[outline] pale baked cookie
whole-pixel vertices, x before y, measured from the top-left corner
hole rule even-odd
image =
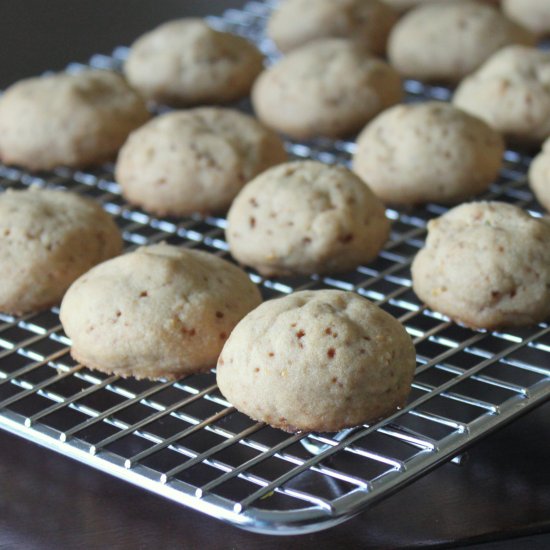
[[[139,378],[174,378],[213,367],[225,341],[239,320],[261,302],[260,292],[244,272],[234,265],[209,253],[163,244],[157,244],[139,249],[97,266],[81,277],[69,288],[62,302],[60,316],[65,331],[72,341],[71,355],[86,366],[103,372]]]
[[[333,37],[338,38],[348,38],[356,41],[363,45],[370,51],[381,56],[385,53],[387,38],[391,29],[397,18],[395,12],[388,6],[378,0],[285,0],[272,15],[268,23],[267,34],[273,39],[279,50],[287,52],[316,39]]]
[[[454,96],[453,103],[458,107],[484,120],[511,141],[521,144],[539,144],[550,135],[550,52],[518,46],[511,46],[501,50],[495,54],[477,71],[461,83]]]
[[[522,25],[533,32],[538,36],[544,36],[550,34],[550,2],[547,0],[503,0],[502,4],[502,8],[505,14],[512,20]]]
[[[217,364],[217,382],[220,390],[227,400],[239,410],[254,419],[288,431],[333,431],[376,421],[392,413],[405,404],[410,389],[415,367],[415,348],[404,327],[393,317],[356,293],[334,290],[299,292],[266,302],[247,315],[235,328],[224,347]]]
[[[257,115],[266,125],[297,139],[306,139],[318,136],[341,137],[359,130],[365,123],[382,110],[400,101],[402,94],[402,87],[399,75],[388,64],[369,54],[353,42],[342,39],[326,39],[312,42],[293,51],[282,60],[260,75],[253,88],[252,101]]]
[[[550,138],[544,142],[541,152],[533,159],[529,168],[528,178],[530,186],[534,193],[537,199],[547,211],[550,211]]]
[[[395,26],[389,38],[388,51],[390,62],[403,75],[421,80],[434,81],[456,82],[479,67],[489,56],[499,49],[510,44],[534,45],[535,39],[530,32],[509,20],[494,7],[470,0],[449,0],[425,5],[414,9],[403,17]]]
[[[124,195],[130,202],[158,215],[182,215],[194,212],[214,212],[226,209],[244,184],[260,172],[287,159],[283,143],[274,132],[263,127],[254,118],[234,110],[218,108],[198,108],[186,111],[175,111],[157,117],[131,135],[119,154],[115,174]]]
[[[353,160],[353,170],[367,182],[376,195],[385,202],[395,204],[416,204],[428,202],[454,203],[486,190],[498,174],[502,161],[504,146],[502,137],[484,122],[446,103],[438,102],[426,102],[392,107],[376,117],[359,136]]]
[[[147,98],[162,103],[173,105],[191,105],[201,103],[225,103],[237,100],[247,95],[254,80],[263,68],[263,56],[255,46],[240,36],[212,29],[201,19],[188,18],[168,22],[143,35],[133,44],[128,58],[124,66],[124,70],[129,82]]]
[[[147,121],[150,116],[142,99],[127,84],[121,76],[111,71],[87,70],[77,74],[58,73],[53,75],[22,80],[9,87],[0,98],[0,160],[7,164],[16,164],[31,170],[49,170],[59,165],[79,167],[100,163],[112,159],[130,132]]]
[[[122,241],[118,228],[110,216],[95,201],[64,191],[31,189],[22,191],[8,190],[0,195],[0,311],[11,314],[21,314],[40,310],[58,303],[71,283],[94,265],[120,253],[122,249]]]
[[[267,276],[337,272],[346,271],[375,258],[387,239],[390,225],[381,202],[361,179],[344,167],[312,161],[289,162],[268,170],[246,185],[234,201],[228,213],[226,235],[232,255],[240,262],[253,267],[262,274]]]
[[[429,222],[426,245],[415,257],[412,267],[413,289],[422,301],[432,308],[469,327],[491,329],[501,327],[534,325],[550,316],[550,225],[547,220],[534,218],[516,206],[497,202],[480,202],[466,204],[456,207],[441,217]]]

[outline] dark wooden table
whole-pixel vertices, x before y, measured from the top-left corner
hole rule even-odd
[[[316,548],[402,548],[469,543],[495,540],[502,541],[486,546],[493,548],[550,548],[550,404],[546,404],[474,446],[463,466],[447,464],[371,509],[342,525],[321,533],[283,539],[247,533],[148,493],[25,441],[0,431],[0,548],[48,549],[73,548]],[[36,74],[48,69],[61,69],[72,60],[86,60],[93,52],[108,53],[117,45],[130,43],[133,38],[164,20],[190,14],[219,13],[226,7],[241,5],[243,1],[127,0],[0,0],[0,86],[4,87],[19,78]]]

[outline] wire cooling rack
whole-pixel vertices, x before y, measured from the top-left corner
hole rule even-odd
[[[413,256],[422,245],[427,221],[447,209],[432,203],[423,208],[407,211],[387,210],[394,223],[390,241],[375,262],[340,276],[267,279],[249,271],[267,300],[300,289],[335,288],[351,290],[369,298],[401,321],[415,340],[418,367],[407,407],[382,422],[335,434],[288,434],[253,421],[236,411],[217,390],[214,373],[190,376],[175,382],[135,381],[90,371],[70,358],[68,341],[60,325],[57,308],[21,317],[0,315],[0,427],[178,502],[249,530],[274,534],[302,533],[322,529],[343,521],[450,458],[478,438],[547,399],[550,393],[550,327],[544,322],[533,328],[494,332],[471,331],[424,307],[411,290],[410,267]],[[112,164],[93,171],[56,170],[52,173],[32,175],[16,168],[0,166],[0,190],[34,185],[64,188],[95,197],[120,225],[127,248],[160,241],[199,248],[229,259],[224,233],[225,219],[220,217],[157,218],[132,207],[123,200],[114,181]],[[507,150],[502,174],[484,197],[519,204],[538,216],[542,212],[524,183],[530,156]],[[273,55],[272,45],[261,34],[271,7],[267,3],[251,2],[241,11],[229,10],[220,18],[209,18],[211,25],[242,34],[257,42],[267,54]],[[287,142],[288,151],[295,157],[348,164],[353,142],[319,140],[307,143]],[[406,81],[408,101],[449,98],[449,90]],[[119,47],[111,56],[94,55],[89,65],[102,68],[119,68],[128,50]],[[67,70],[80,71],[84,65],[72,64]]]

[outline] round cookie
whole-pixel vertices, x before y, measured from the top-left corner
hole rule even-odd
[[[171,105],[191,105],[201,103],[225,103],[237,100],[247,95],[254,80],[263,68],[263,56],[255,46],[242,37],[229,33],[217,31],[211,28],[201,19],[188,18],[168,22],[143,35],[132,45],[129,56],[124,66],[124,71],[130,83],[148,99]]]
[[[550,34],[550,2],[547,0],[503,0],[502,4],[502,8],[505,14],[512,20],[520,24],[534,33],[538,36],[545,36]]]
[[[58,303],[71,283],[94,265],[120,253],[122,249],[122,240],[118,229],[112,218],[93,200],[68,192],[32,188],[22,191],[8,190],[0,195],[0,269],[2,276],[0,287],[0,311],[11,314],[20,314],[38,311]]]
[[[158,379],[162,377],[170,379],[211,368],[215,363],[224,343],[238,321],[261,302],[260,292],[244,272],[234,265],[211,254],[195,250],[162,244],[139,248],[135,251],[98,265],[80,278],[68,289],[61,306],[60,318],[66,333],[72,340],[71,354],[78,361],[90,368],[127,377]]]
[[[454,105],[484,120],[511,141],[524,145],[539,144],[550,135],[550,52],[518,46],[511,46],[501,50],[495,54],[477,71],[463,81],[457,89],[453,98]]]
[[[353,160],[353,170],[368,183],[374,193],[385,202],[393,204],[416,204],[428,202],[453,203],[485,191],[498,175],[504,150],[503,138],[484,122],[446,103],[429,102],[395,106],[378,115],[359,136]]]
[[[534,325],[550,316],[550,225],[547,220],[534,218],[516,206],[498,202],[480,202],[460,205],[439,218],[429,221],[426,245],[416,256],[412,265],[413,289],[422,301],[432,308],[469,327],[491,329],[502,327]]]
[[[363,181],[345,167],[312,161],[302,161],[283,164],[264,172],[244,187],[233,203],[228,213],[226,235],[232,255],[241,263],[251,266],[265,276],[335,272],[347,271],[374,259],[388,238],[390,223],[385,216],[384,206]]]
[[[154,119],[131,135],[119,154],[115,174],[124,195],[130,202],[158,215],[185,215],[196,211],[205,212],[214,212],[226,209],[244,184],[263,170],[286,160],[283,141],[273,132],[263,127],[253,118],[237,111],[219,108],[198,108],[192,110],[167,113]]]
[[[388,53],[391,64],[404,76],[429,81],[456,82],[479,67],[492,53],[509,44],[535,45],[535,38],[529,31],[510,21],[494,7],[470,0],[449,0],[425,5],[414,9],[404,16],[395,26],[389,38]]]
[[[337,39],[326,39],[312,42],[293,51],[283,59],[259,76],[252,89],[252,100],[255,111],[260,120],[270,127],[297,139],[307,139],[319,136],[336,138],[350,134],[362,128],[371,118],[384,109],[400,101],[402,94],[401,80],[395,70],[381,60],[374,57],[349,40]]]
[[[530,186],[540,204],[548,211],[550,211],[550,138],[544,142],[541,152],[533,159],[529,168],[528,178]]]
[[[76,74],[59,73],[53,75],[22,80],[9,87],[0,98],[0,160],[7,164],[16,164],[31,170],[49,170],[59,165],[78,167],[101,163],[112,159],[131,131],[146,122],[151,117],[142,99],[127,84],[121,76],[111,71],[87,70]]]
[[[387,38],[391,29],[397,18],[395,12],[388,6],[378,0],[285,0],[272,15],[267,25],[267,33],[273,40],[280,51],[287,52],[314,40],[322,38],[347,38],[357,41],[370,51],[378,55],[385,54]]]
[[[334,431],[376,421],[391,414],[404,405],[409,394],[416,363],[414,346],[404,327],[395,318],[356,293],[334,290],[299,292],[266,302],[247,315],[235,328],[224,347],[217,364],[217,382],[220,390],[227,400],[239,410],[254,419],[288,431]]]

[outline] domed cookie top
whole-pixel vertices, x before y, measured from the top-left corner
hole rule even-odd
[[[367,300],[354,293],[334,290],[299,292],[264,303],[249,314],[237,325],[225,345],[218,361],[217,380],[220,390],[227,400],[239,410],[254,419],[288,431],[333,431],[379,420],[403,406],[409,393],[415,366],[415,348],[404,327],[394,318]]]
[[[234,110],[218,108],[199,108],[185,111],[175,111],[159,116],[132,134],[120,152],[116,167],[116,179],[120,183],[124,196],[131,202],[159,215],[182,215],[194,212],[216,212],[226,209],[244,184],[263,170],[286,160],[283,142],[274,132],[265,128],[251,117]]]
[[[489,56],[502,47],[511,44],[534,45],[534,36],[525,29],[510,21],[494,7],[470,0],[448,0],[428,4],[414,9],[403,17],[395,26],[389,38],[388,51],[390,62],[399,72],[405,76],[422,80],[456,82],[479,67]]]
[[[523,145],[528,144],[537,145],[550,135],[550,52],[518,46],[510,46],[497,52],[473,74],[461,82],[454,95],[453,102],[456,106],[484,120],[503,134],[509,140]]]
[[[365,123],[382,110],[398,102],[402,96],[401,78],[388,64],[370,54],[353,42],[341,39],[326,39],[312,42],[293,51],[259,76],[252,90],[253,105],[258,118],[268,126],[297,139],[307,139],[319,136],[336,138],[351,134],[363,127]]]
[[[0,270],[2,277],[0,288],[0,311],[15,314],[37,311],[58,303],[71,283],[94,265],[120,253],[122,249],[122,240],[118,229],[112,218],[94,201],[69,192],[32,188],[24,191],[8,190],[0,195]]]
[[[141,248],[95,267],[76,281],[67,292],[62,302],[60,316],[65,331],[72,341],[71,355],[86,366],[105,372],[140,378],[174,378],[210,368],[214,365],[225,341],[238,321],[261,302],[260,292],[244,272],[234,265],[209,253],[163,244],[158,244]]]
[[[349,38],[362,44],[370,51],[379,55],[384,55],[388,34],[397,18],[395,12],[388,6],[378,0],[284,0],[272,15],[268,23],[267,32],[281,51],[287,52],[316,39],[333,37],[338,38]]]
[[[545,36],[550,34],[550,2],[547,0],[502,0],[502,8],[504,12],[509,18],[533,32],[539,36]]]
[[[441,101],[394,106],[379,115],[359,135],[353,161],[354,171],[367,182],[376,195],[384,201],[393,204],[415,204],[433,201],[447,203],[457,202],[487,189],[497,176],[501,165],[504,146],[501,136],[483,121]]]
[[[534,218],[519,208],[505,203],[495,202],[468,203],[454,208],[444,215],[428,223],[429,231],[425,246],[415,257],[412,267],[413,288],[417,295],[430,307],[470,327],[493,329],[498,327],[531,325],[546,319],[550,314],[550,225],[547,220]]]
[[[307,274],[345,271],[372,260],[377,255],[387,239],[390,225],[381,202],[361,179],[344,167],[312,161],[288,162],[263,173],[244,187],[233,203],[229,212],[226,234],[232,255],[240,262],[252,266],[265,276],[292,274]]]
[[[62,73],[19,81],[8,88],[0,98],[0,160],[7,164],[16,164],[32,170],[48,170],[60,165],[79,167],[103,162],[112,159],[130,132],[147,121],[150,116],[142,99],[127,84],[121,76],[111,71],[87,70],[76,74]]]
[[[129,56],[124,66],[124,70],[129,82],[147,98],[162,103],[174,105],[191,105],[201,103],[225,103],[239,99],[247,95],[254,80],[263,68],[263,56],[255,46],[242,37],[229,33],[216,31],[199,19],[188,18],[167,22],[140,37],[132,46]]]

